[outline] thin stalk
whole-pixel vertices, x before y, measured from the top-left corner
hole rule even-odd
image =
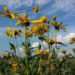
[[[49,37],[50,31],[50,24],[47,26],[49,26],[48,33],[48,41],[50,37],[50,35]],[[51,65],[50,64],[50,57],[48,55],[48,65]],[[49,44],[48,46],[49,50],[49,55],[51,51],[51,48]],[[50,75],[50,67],[48,66],[48,74]]]
[[[55,30],[55,36],[57,42],[57,30]],[[57,44],[55,45],[56,47],[56,56],[58,52],[57,49]]]
[[[17,48],[20,56],[21,58],[21,54],[19,50],[17,39],[16,35],[15,37],[16,43],[16,50]]]
[[[11,28],[13,32],[13,22],[12,21],[13,21],[11,17],[10,21],[11,21]],[[14,45],[14,37],[12,37],[13,43]]]
[[[24,41],[25,47],[24,45],[25,49],[25,53],[26,65],[27,71],[27,75],[29,75],[29,69],[28,65],[29,67],[28,62],[28,56],[26,52],[27,48],[26,49],[27,40],[26,33],[24,36]],[[26,26],[25,28],[25,33],[26,31]]]

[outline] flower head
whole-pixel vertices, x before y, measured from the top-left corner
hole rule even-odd
[[[75,37],[72,37],[69,41],[70,45],[71,44],[75,43]]]
[[[57,15],[53,16],[53,20],[57,20],[56,19],[57,16],[55,16]]]
[[[37,12],[41,10],[40,8],[39,10],[39,6],[38,4],[36,8],[32,8],[33,13],[34,12]]]
[[[2,16],[0,17],[8,17],[14,19],[16,18],[14,17],[18,14],[23,13],[21,12],[16,12],[14,13],[8,10],[9,9],[5,6],[3,6],[4,9],[6,13],[2,12],[0,12],[0,13]]]
[[[31,30],[35,35],[35,37],[41,35],[43,35],[46,31],[47,33],[48,28],[45,24],[41,23],[37,24],[35,24],[31,29]]]
[[[66,50],[62,49],[64,50],[61,50],[61,53],[66,54]]]
[[[8,53],[2,53],[3,58],[4,57],[8,57],[9,56]]]
[[[51,23],[54,28],[58,31],[60,30],[58,29],[62,29],[65,33],[66,31],[66,30],[65,26],[68,26],[66,25],[60,26],[64,23],[62,22],[61,21],[58,25],[57,21],[54,21],[54,23]]]
[[[41,51],[40,50],[36,50],[36,54],[41,54]]]
[[[39,18],[41,19],[39,20],[35,20],[30,22],[35,24],[39,23],[48,23],[48,24],[52,22],[47,18],[49,17],[43,16]]]
[[[31,38],[33,35],[33,33],[29,31],[26,31],[25,34],[28,35],[26,36]]]
[[[28,16],[26,12],[24,15],[24,18],[23,18],[19,16],[18,16],[15,18],[19,21],[15,24],[20,25],[23,27],[24,26],[26,26],[26,27],[30,25],[31,22],[29,18],[28,20]]]
[[[9,31],[5,32],[4,32],[6,36],[10,37],[8,38],[16,36],[22,37],[21,36],[20,30],[15,30],[17,29],[13,30],[11,30],[7,25],[7,30]]]

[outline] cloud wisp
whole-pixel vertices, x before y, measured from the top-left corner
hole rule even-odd
[[[51,1],[52,0],[40,0],[42,1],[38,0],[1,0],[0,3],[0,5],[4,5],[9,6],[7,7],[11,9],[18,8],[19,8],[23,6],[23,7],[26,6],[32,6],[33,4],[33,3],[41,5],[44,5]]]

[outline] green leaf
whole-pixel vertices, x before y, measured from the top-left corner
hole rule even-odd
[[[73,53],[75,53],[75,49],[73,47]]]
[[[10,45],[10,49],[16,51],[16,50],[15,46],[11,43],[9,43]]]
[[[46,39],[43,37],[38,37],[40,41],[41,40],[42,41]]]
[[[41,44],[39,44],[38,49],[41,49]]]

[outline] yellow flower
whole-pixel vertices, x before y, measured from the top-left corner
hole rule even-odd
[[[43,55],[48,55],[48,52],[44,50],[42,50],[41,53]]]
[[[51,70],[55,70],[55,68],[53,64],[50,64],[50,66]]]
[[[4,57],[8,57],[8,53],[2,53],[3,58]]]
[[[55,16],[57,15],[53,16],[53,20],[57,20],[56,19],[57,16]]]
[[[49,57],[52,58],[55,56],[52,54],[50,54]]]
[[[52,22],[48,19],[48,16],[46,19],[46,16],[42,16],[41,18],[40,16],[40,20],[35,20],[30,22],[36,24],[41,23],[48,23],[48,24]]]
[[[25,35],[26,33],[27,37],[30,37],[30,39],[33,35],[33,33],[29,31],[27,31],[25,32],[24,30],[23,34]]]
[[[63,61],[67,58],[66,57],[62,57],[58,60],[62,62]]]
[[[69,56],[70,56],[73,54],[71,53],[66,54]]]
[[[21,37],[21,33],[20,30],[15,30],[17,29],[13,30],[14,35],[16,36]]]
[[[17,62],[13,59],[11,58],[7,61],[10,63],[14,63]]]
[[[41,16],[43,17],[40,17],[41,22],[44,23],[50,23],[50,21],[47,16],[47,19],[46,16]]]
[[[9,32],[4,32],[5,35],[9,37],[10,36]]]
[[[36,54],[41,54],[41,51],[40,50],[36,50]]]
[[[75,37],[72,37],[69,41],[70,45],[71,44],[75,43]]]
[[[66,50],[62,49],[64,50],[61,50],[61,54],[62,53],[66,54]]]
[[[49,43],[47,44],[52,46],[54,44],[58,44],[65,45],[61,42],[56,40],[56,38],[48,40],[45,40],[45,42]]]
[[[17,67],[18,64],[12,64],[13,67]]]
[[[15,30],[17,29],[13,30],[11,30],[7,25],[7,30],[9,31],[5,32],[4,32],[6,36],[10,37],[8,38],[13,37],[15,36],[13,35],[21,37],[21,35],[20,30]]]
[[[7,7],[5,6],[3,6],[4,9],[6,13],[2,12],[0,12],[0,13],[2,16],[0,17],[8,17],[14,19],[16,18],[14,17],[18,14],[23,13],[21,12],[16,12],[14,13],[9,11]]]
[[[19,16],[18,16],[15,18],[19,21],[15,24],[20,25],[23,27],[24,26],[26,26],[26,27],[30,25],[31,22],[29,18],[28,20],[28,16],[26,12],[24,15],[24,18],[23,18]]]
[[[41,10],[40,8],[39,10],[39,6],[38,4],[36,8],[32,8],[33,13],[34,12],[37,12]]]
[[[65,59],[61,58],[60,58],[59,62],[60,60],[61,62]]]
[[[55,62],[55,59],[51,59],[51,62]]]
[[[61,22],[58,24],[55,20],[54,23],[51,23],[54,28],[59,31],[59,29],[62,29],[65,33],[66,31],[66,30],[65,26],[68,26],[66,25],[60,26],[64,23],[62,22]]]
[[[52,39],[48,40],[44,40],[50,45],[53,45],[54,44],[54,40]]]
[[[42,35],[46,32],[47,32],[48,29],[46,25],[45,27],[45,24],[37,24],[39,25],[35,24],[34,27],[31,28],[31,31],[35,34],[35,38],[37,36]]]
[[[10,37],[9,38],[14,36],[14,34],[12,30],[7,26],[8,27],[6,27],[8,31],[6,32],[4,32],[6,36]]]

